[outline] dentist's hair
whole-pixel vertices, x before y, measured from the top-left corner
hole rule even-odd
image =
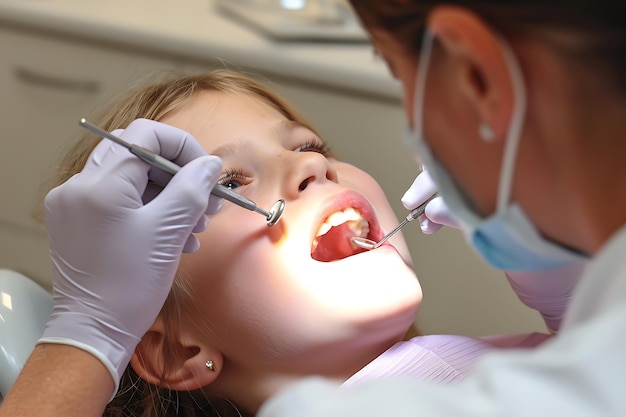
[[[254,97],[269,105],[290,120],[295,121],[313,130],[303,118],[282,99],[252,77],[226,69],[219,69],[210,72],[187,76],[171,72],[157,74],[149,84],[129,92],[113,101],[97,115],[89,117],[90,121],[108,131],[125,128],[136,118],[159,120],[170,112],[183,106],[195,93],[203,91],[214,91],[229,95]],[[245,416],[244,412],[226,398],[212,397],[204,391],[184,392],[169,390],[164,385],[154,386],[141,379],[129,365],[123,375],[116,396],[108,405],[103,415],[107,417],[128,417],[132,416],[151,417],[177,416],[181,417],[204,416]],[[161,374],[163,379],[170,371],[168,365],[176,355],[174,340],[180,322],[190,315],[193,303],[187,302],[192,295],[192,290],[186,283],[184,271],[178,270],[170,292],[159,314],[166,326],[165,336],[171,336],[163,345]],[[69,150],[62,161],[56,178],[52,181],[51,188],[64,182],[82,170],[90,154],[101,138],[88,131]]]
[[[551,0],[462,0],[458,1],[416,0],[349,0],[352,6],[364,26],[369,30],[382,30],[398,41],[404,52],[418,56],[426,17],[437,6],[449,5],[463,7],[477,14],[502,35],[509,38],[532,36],[544,40],[573,64],[584,65],[608,77],[622,92],[626,92],[626,22],[626,3],[612,0],[573,0],[566,2]]]

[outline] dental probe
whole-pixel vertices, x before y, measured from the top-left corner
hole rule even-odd
[[[383,237],[380,241],[376,242],[372,240],[366,238],[360,237],[352,237],[351,240],[354,244],[362,248],[370,250],[375,249],[379,247],[387,240],[398,231],[405,225],[411,221],[415,220],[424,213],[427,204],[433,199],[438,196],[438,193],[435,193],[416,208],[409,212],[409,213],[403,221],[391,231]]]
[[[81,118],[79,122],[80,126],[85,128],[126,148],[133,154],[150,165],[157,167],[173,175],[175,175],[182,167],[156,153],[142,147],[127,142],[118,137],[107,132],[87,122],[85,118]],[[220,184],[216,184],[210,193],[225,199],[241,207],[265,215],[268,227],[276,224],[281,217],[285,207],[285,201],[280,199],[274,203],[269,212],[260,208],[251,200],[235,192]]]

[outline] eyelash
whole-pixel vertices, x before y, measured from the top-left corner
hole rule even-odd
[[[323,142],[314,139],[310,139],[303,145],[298,147],[293,151],[300,152],[316,152],[325,157],[331,157],[331,152],[329,147]],[[242,183],[248,182],[249,178],[242,169],[236,169],[230,168],[225,171],[223,176],[218,180],[218,184],[225,186],[230,182],[234,180],[238,180]]]
[[[223,176],[216,182],[219,184],[225,186],[231,181],[236,180],[241,180],[242,182],[248,180],[248,178],[241,169],[234,169],[230,168],[225,171]]]
[[[317,152],[321,154],[326,157],[330,157],[331,153],[330,148],[324,143],[320,141],[314,139],[310,139],[303,145],[296,148],[296,151],[301,152],[305,152],[310,151]]]

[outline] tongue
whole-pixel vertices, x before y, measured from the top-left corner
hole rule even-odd
[[[318,243],[316,248],[311,255],[313,259],[324,262],[342,259],[357,253],[363,252],[364,250],[356,247],[350,242],[350,238],[354,236],[354,233],[346,223],[333,227],[325,234],[317,238]]]

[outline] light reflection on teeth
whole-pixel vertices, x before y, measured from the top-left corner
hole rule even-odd
[[[369,232],[369,224],[358,211],[351,207],[349,207],[341,211],[332,213],[320,227],[316,235],[318,237],[325,234],[333,227],[346,223],[354,234],[356,236],[366,237]]]

